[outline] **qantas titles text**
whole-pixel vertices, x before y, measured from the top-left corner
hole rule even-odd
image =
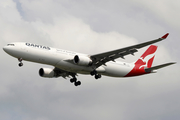
[[[27,46],[36,47],[34,48],[39,48],[43,49],[50,50],[50,47],[39,45],[30,43],[26,43]]]

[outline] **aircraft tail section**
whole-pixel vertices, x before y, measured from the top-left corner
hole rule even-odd
[[[127,77],[141,75],[145,74],[152,73],[156,72],[156,70],[170,65],[175,64],[175,62],[168,63],[159,65],[157,66],[151,67],[154,59],[156,50],[157,50],[157,46],[153,45],[151,45],[142,55],[134,64],[135,65],[133,69],[124,77]]]
[[[134,64],[135,65],[134,67],[125,77],[135,76],[139,75],[146,74],[145,68],[151,68],[155,55],[156,49],[157,51],[157,46],[153,45],[151,45],[142,55]]]
[[[152,65],[155,55],[156,49],[157,51],[157,46],[153,45],[151,45],[142,55],[135,63],[136,66],[139,66],[139,69],[143,67],[148,68],[150,68]]]

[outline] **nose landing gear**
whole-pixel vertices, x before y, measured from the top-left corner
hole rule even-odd
[[[18,58],[18,61],[21,62],[17,65],[19,65],[19,67],[23,66],[22,59],[23,58]]]

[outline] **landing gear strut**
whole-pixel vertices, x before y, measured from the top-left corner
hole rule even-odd
[[[69,82],[74,83],[75,86],[77,86],[81,85],[81,82],[76,80],[78,79],[75,77],[74,77],[69,80],[71,81]]]
[[[101,74],[98,74],[96,70],[94,70],[89,73],[93,76],[95,75],[95,79],[97,79],[101,78]]]
[[[19,65],[19,67],[23,66],[22,59],[23,58],[18,58],[18,61],[21,62],[17,65]]]

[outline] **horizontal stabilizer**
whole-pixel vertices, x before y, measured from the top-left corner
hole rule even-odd
[[[167,66],[177,63],[175,62],[170,62],[172,63],[168,63],[156,66],[149,68],[145,68],[145,71],[148,72],[153,72],[151,71],[156,70]]]

